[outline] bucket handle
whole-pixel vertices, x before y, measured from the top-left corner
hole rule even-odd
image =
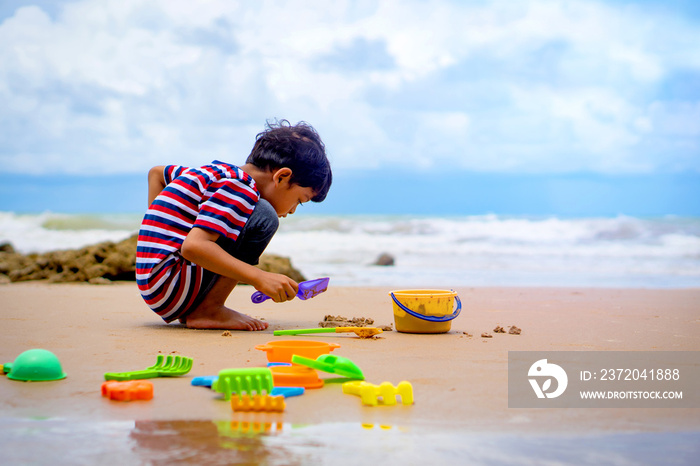
[[[408,308],[398,301],[393,292],[389,292],[395,304],[401,308],[405,312],[414,317],[424,320],[432,322],[446,322],[454,319],[460,314],[461,310],[461,301],[457,295],[455,295],[455,299],[457,303],[457,307],[453,313],[449,315],[440,317],[423,315],[412,310]]]

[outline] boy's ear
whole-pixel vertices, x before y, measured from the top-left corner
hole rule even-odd
[[[291,178],[292,170],[287,167],[283,167],[273,172],[272,179],[276,187],[286,181],[288,183]]]

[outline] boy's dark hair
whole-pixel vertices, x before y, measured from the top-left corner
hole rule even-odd
[[[332,182],[332,174],[330,164],[326,156],[324,144],[315,129],[310,125],[302,121],[293,126],[285,119],[273,123],[267,122],[265,130],[257,135],[255,144],[246,161],[261,169],[272,170],[287,167],[292,170],[291,182],[303,187],[311,187],[316,195],[311,200],[318,203],[325,199]]]

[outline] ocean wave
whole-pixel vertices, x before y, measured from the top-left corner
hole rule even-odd
[[[613,218],[512,218],[490,215],[455,218],[358,217],[298,218],[284,222],[269,247],[272,252],[291,255],[302,270],[320,274],[335,274],[337,283],[353,285],[368,284],[394,284],[406,286],[446,283],[456,286],[474,284],[485,285],[562,285],[662,287],[677,286],[700,286],[700,219],[675,218],[643,219],[622,216]],[[381,253],[388,253],[396,258],[396,266],[386,269],[370,266]]]
[[[10,243],[16,251],[26,254],[78,248],[104,241],[120,241],[137,232],[140,220],[131,215],[85,215],[57,214],[49,212],[38,214],[26,215],[9,212],[0,212],[0,243]]]
[[[87,230],[110,231],[137,231],[143,215],[127,214],[91,215],[81,214],[77,215],[55,214],[48,213],[43,215],[42,227],[48,230],[65,230],[78,231]]]
[[[287,256],[308,276],[334,276],[334,283],[352,286],[367,284],[409,286],[416,283],[450,283],[454,286],[469,284],[493,285],[516,284],[578,284],[636,286],[700,286],[700,219],[668,217],[647,219],[623,216],[611,218],[543,218],[505,217],[493,215],[460,217],[356,216],[328,216],[297,215],[284,219],[266,252]],[[74,215],[47,213],[29,216],[0,211],[0,242],[9,242],[20,252],[27,253],[80,247],[102,241],[119,241],[138,231],[141,215]],[[382,253],[389,253],[397,259],[394,267],[371,267],[372,262]]]
[[[576,241],[583,242],[606,241],[648,240],[670,234],[676,234],[700,237],[700,219],[676,218],[641,219],[623,216],[612,218],[588,218],[572,219],[550,218],[539,219],[529,218],[512,218],[487,215],[485,216],[461,217],[411,218],[401,217],[366,217],[360,216],[338,217],[296,217],[284,221],[280,231],[285,233],[304,232],[320,232],[344,234],[363,234],[375,236],[434,236],[447,237],[457,241],[466,241],[483,239],[503,241],[526,242],[553,241]]]

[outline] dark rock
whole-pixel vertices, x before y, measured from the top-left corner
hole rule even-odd
[[[14,247],[9,243],[5,242],[7,243],[0,243],[0,252],[11,253],[15,253]]]
[[[281,256],[268,254],[265,254],[260,257],[259,263],[257,267],[264,271],[283,274],[291,278],[297,282],[305,281],[306,279],[302,273],[293,267],[289,258]]]
[[[382,253],[376,260],[373,264],[373,265],[384,266],[391,266],[395,265],[395,261],[394,257],[387,253]]]

